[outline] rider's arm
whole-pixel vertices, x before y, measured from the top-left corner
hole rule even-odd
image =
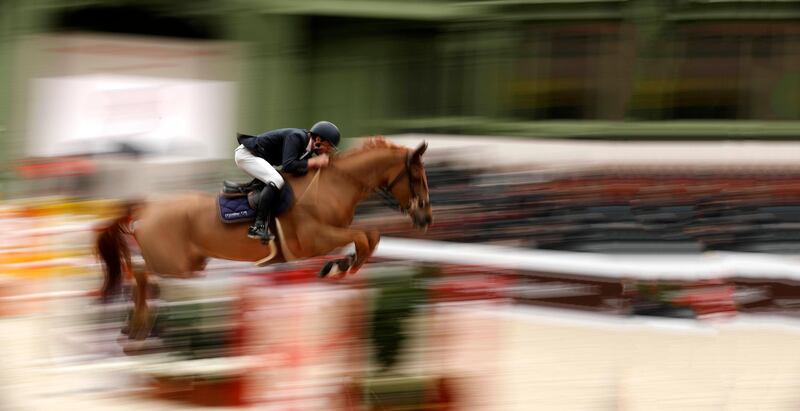
[[[307,173],[308,169],[308,160],[298,160],[305,151],[306,144],[304,136],[301,134],[291,134],[285,138],[283,150],[282,171],[293,174],[300,175]]]

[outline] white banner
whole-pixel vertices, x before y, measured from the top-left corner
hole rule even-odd
[[[34,49],[22,55],[32,69],[28,81],[25,142],[26,154],[32,156],[56,156],[124,152],[134,152],[159,157],[165,156],[205,159],[230,157],[230,141],[236,130],[236,54],[232,45],[214,42],[181,41],[103,36],[65,35],[38,37],[27,42]]]

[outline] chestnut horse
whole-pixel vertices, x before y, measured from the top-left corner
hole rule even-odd
[[[97,241],[97,253],[105,265],[105,282],[101,291],[105,300],[120,291],[123,271],[132,272],[137,285],[134,296],[135,308],[131,324],[131,335],[141,339],[149,317],[146,303],[147,273],[176,277],[189,277],[204,269],[208,258],[257,262],[261,265],[325,255],[331,251],[351,243],[355,244],[355,254],[329,262],[319,271],[322,277],[330,274],[337,277],[356,273],[372,254],[379,241],[379,232],[349,229],[357,204],[377,189],[394,197],[400,209],[408,214],[416,228],[425,229],[433,221],[425,170],[421,158],[427,147],[424,142],[414,150],[393,144],[379,136],[365,140],[361,146],[331,157],[328,167],[304,176],[283,175],[297,197],[292,205],[280,215],[274,231],[276,239],[267,245],[247,237],[248,223],[228,224],[221,222],[218,214],[216,194],[201,192],[179,193],[139,203],[127,208],[127,212],[100,232]],[[138,244],[147,270],[132,270],[130,266],[130,252],[124,237],[131,233]]]

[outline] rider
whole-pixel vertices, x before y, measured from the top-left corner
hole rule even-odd
[[[274,238],[268,227],[272,205],[278,197],[278,193],[285,183],[281,175],[273,166],[281,165],[283,172],[298,175],[305,175],[309,169],[323,168],[328,165],[328,153],[336,148],[340,140],[340,132],[333,123],[326,121],[318,121],[309,130],[294,128],[286,128],[269,131],[256,136],[238,135],[239,146],[235,150],[235,161],[237,166],[251,176],[266,183],[259,196],[257,216],[255,221],[248,231],[248,237],[266,242]]]

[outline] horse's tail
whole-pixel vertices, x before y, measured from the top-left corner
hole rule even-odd
[[[108,225],[100,229],[96,242],[96,251],[104,266],[105,277],[103,286],[100,291],[101,300],[106,303],[113,297],[120,294],[122,286],[122,276],[123,270],[129,271],[131,263],[130,256],[130,250],[124,236],[128,234],[128,226],[130,222],[132,211],[132,205],[126,205],[124,215],[116,219]]]

